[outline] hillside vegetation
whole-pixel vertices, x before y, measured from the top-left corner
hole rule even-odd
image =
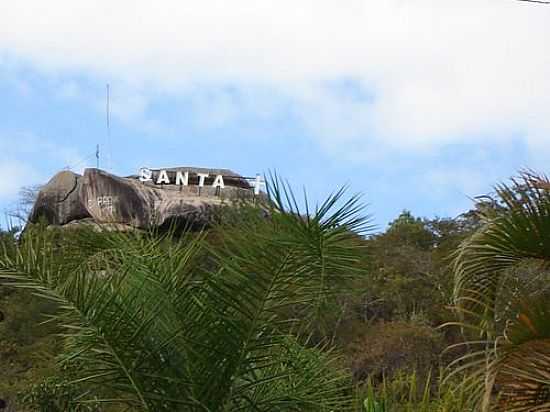
[[[289,188],[275,179],[269,186],[268,218],[250,206],[228,211],[220,225],[201,232],[181,231],[134,233],[99,232],[88,229],[61,231],[33,225],[18,238],[14,233],[2,233],[0,308],[0,395],[9,411],[358,411],[467,411],[490,410],[517,411],[550,410],[549,315],[546,262],[550,256],[550,184],[542,177],[524,173],[517,181],[497,187],[495,195],[476,204],[474,209],[454,219],[421,219],[404,210],[382,233],[374,234],[359,199],[339,191],[316,208],[299,209]]]

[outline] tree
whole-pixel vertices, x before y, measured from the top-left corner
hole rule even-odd
[[[7,213],[9,218],[14,219],[17,223],[18,226],[23,227],[27,222],[37,197],[42,185],[34,185],[32,186],[24,186],[20,188],[19,193],[18,199],[13,207]]]
[[[213,234],[186,233],[178,239],[171,236],[83,232],[27,231],[15,252],[5,254],[0,260],[0,277],[59,304],[60,311],[54,318],[65,330],[65,352],[60,360],[71,372],[68,384],[86,386],[73,403],[96,401],[124,404],[137,411],[213,411],[236,410],[274,411],[328,411],[350,409],[349,376],[339,367],[336,355],[316,347],[307,347],[293,325],[300,325],[288,314],[287,307],[300,307],[303,315],[315,320],[330,294],[358,271],[357,262],[363,253],[357,234],[366,224],[357,196],[342,202],[344,191],[338,191],[312,212],[300,213],[288,187],[274,178],[270,186],[269,219],[257,213],[238,227],[216,228]]]
[[[388,238],[402,244],[408,245],[424,249],[429,249],[433,244],[434,240],[433,233],[428,230],[424,221],[420,218],[414,217],[409,210],[404,210],[397,218],[390,223],[388,229],[385,234]]]
[[[550,253],[550,182],[543,176],[524,172],[509,185],[501,184],[496,187],[496,199],[501,207],[489,211],[485,216],[481,228],[462,243],[457,252],[454,263],[455,279],[455,302],[462,319],[461,326],[475,332],[470,335],[474,340],[466,344],[474,349],[454,363],[455,373],[468,369],[472,370],[468,385],[477,390],[475,395],[483,409],[523,411],[548,410],[550,403],[550,294],[548,289]]]
[[[412,315],[424,314],[434,326],[447,319],[444,307],[451,303],[452,293],[452,275],[449,269],[449,256],[470,230],[470,218],[462,216],[455,219],[422,219],[414,216],[408,211],[404,211],[389,224],[387,231],[372,237],[368,240],[369,254],[369,272],[368,283],[364,285],[366,297],[369,302],[377,302],[380,310],[376,310],[376,304],[371,303],[369,318],[378,315],[387,320],[391,318],[408,318]]]

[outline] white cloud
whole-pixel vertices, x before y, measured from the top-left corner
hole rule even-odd
[[[447,144],[478,139],[507,139],[512,133],[523,134],[529,145],[548,151],[546,143],[550,130],[550,56],[548,45],[550,37],[550,7],[507,0],[463,0],[459,2],[428,0],[288,0],[224,1],[220,0],[156,1],[108,1],[80,2],[60,0],[55,2],[17,1],[2,5],[0,16],[0,49],[47,72],[57,73],[61,70],[89,75],[123,84],[128,105],[121,105],[120,117],[129,119],[148,109],[148,99],[161,93],[180,95],[192,94],[202,86],[234,85],[242,90],[275,90],[294,104],[297,113],[326,148],[342,149],[342,141],[355,146],[355,154],[368,150],[428,150]],[[206,110],[216,107],[215,123],[222,123],[238,113],[240,104],[255,107],[256,93],[244,93],[249,102],[233,101],[220,92],[218,102],[204,105]],[[373,99],[354,99],[326,87],[327,82],[345,78]],[[65,92],[70,96],[78,91],[69,87]],[[258,111],[274,109],[258,104]]]
[[[35,156],[45,161],[54,161],[63,168],[72,170],[78,173],[82,172],[85,166],[89,166],[93,161],[81,155],[78,150],[70,146],[64,145],[59,145],[43,137],[35,135],[31,133],[17,132],[7,132],[3,131],[0,135],[0,153],[9,154],[9,158],[0,157],[0,159],[4,159],[11,163],[17,163],[16,159],[27,159],[33,161]]]
[[[0,176],[3,176],[0,180],[0,199],[11,199],[15,197],[22,186],[28,185],[36,183],[36,181],[38,174],[30,165],[15,161],[5,160],[7,159],[0,159]]]
[[[93,166],[94,159],[81,156],[79,152],[71,147],[58,145],[46,139],[27,133],[15,133],[3,132],[0,136],[0,182],[0,203],[15,200],[21,187],[25,186],[45,183],[63,164],[63,168],[72,170],[80,174],[85,167]]]
[[[423,185],[420,186],[423,191],[427,193],[433,193],[437,191],[446,195],[450,191],[458,193],[462,198],[473,197],[483,194],[487,188],[485,183],[489,176],[494,182],[498,181],[499,177],[492,173],[487,173],[489,170],[474,170],[470,168],[459,167],[452,170],[449,168],[436,168],[426,171],[421,178]]]

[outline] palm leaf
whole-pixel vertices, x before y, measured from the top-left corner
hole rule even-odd
[[[475,326],[485,343],[485,349],[463,357],[450,366],[456,371],[463,372],[471,368],[471,381],[484,390],[478,400],[484,411],[490,409],[512,411],[550,410],[545,394],[549,387],[550,328],[548,302],[543,298],[538,301],[531,296],[528,306],[524,304],[516,319],[508,319],[503,330],[498,319],[509,314],[498,308],[503,304],[508,308],[521,307],[513,302],[522,298],[520,289],[510,290],[509,273],[524,262],[536,260],[542,263],[541,268],[547,266],[550,260],[550,185],[546,177],[524,171],[510,186],[502,184],[496,187],[496,206],[486,213],[483,227],[459,246],[454,258],[455,286],[455,302],[464,327]]]
[[[122,402],[138,410],[169,411],[274,410],[346,410],[351,404],[348,393],[348,375],[338,366],[335,355],[316,349],[306,348],[290,335],[297,314],[309,316],[309,309],[317,308],[350,277],[359,274],[358,264],[362,256],[362,241],[354,231],[364,227],[366,219],[359,215],[361,208],[356,197],[343,201],[344,191],[338,191],[313,212],[301,213],[289,187],[276,179],[270,185],[271,200],[261,207],[270,211],[269,218],[258,218],[238,227],[218,227],[210,235],[185,233],[177,240],[173,235],[82,233],[67,238],[52,236],[46,231],[27,235],[15,252],[6,250],[0,261],[0,277],[61,304],[56,320],[63,326],[66,348],[61,360],[67,365],[74,365],[73,383],[89,385],[102,402]],[[302,308],[289,314],[288,308]]]

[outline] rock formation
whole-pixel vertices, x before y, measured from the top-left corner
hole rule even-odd
[[[119,228],[127,227],[142,229],[167,225],[173,222],[201,227],[210,223],[221,206],[244,199],[254,199],[253,188],[245,178],[229,170],[185,167],[149,171],[151,178],[147,181],[143,181],[137,176],[119,177],[102,170],[93,168],[85,169],[83,176],[66,170],[58,173],[40,190],[28,221],[34,223],[43,218],[50,225],[63,225],[87,222]],[[187,179],[186,184],[174,184],[176,173],[185,173]],[[167,176],[170,183],[165,184]],[[219,182],[224,181],[221,188]]]

